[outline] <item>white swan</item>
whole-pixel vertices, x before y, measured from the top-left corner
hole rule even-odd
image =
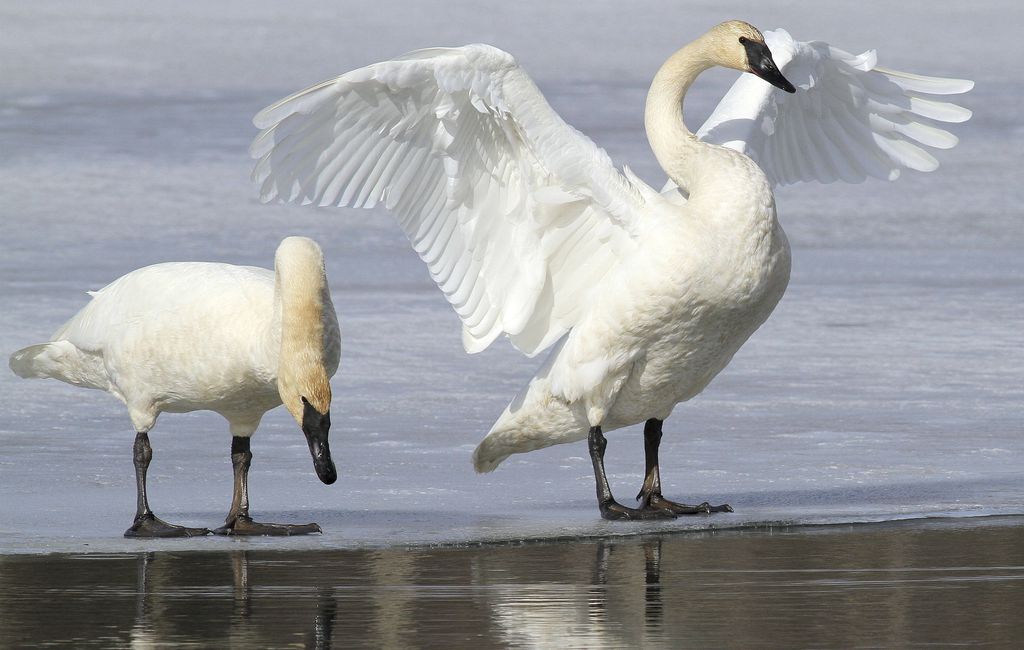
[[[423,50],[347,73],[277,102],[253,118],[261,132],[251,147],[261,199],[368,208],[381,203],[393,212],[462,322],[465,350],[479,352],[502,333],[529,356],[555,345],[539,372],[505,410],[473,455],[477,471],[490,471],[511,454],[589,437],[602,514],[607,518],[646,518],[730,508],[674,504],[661,497],[657,454],[662,422],[678,403],[699,394],[766,318],[784,293],[791,269],[788,242],[776,219],[772,183],[895,178],[904,167],[926,171],[936,168],[935,159],[913,141],[932,147],[952,147],[957,138],[925,121],[964,121],[971,112],[932,96],[968,91],[972,82],[919,76],[877,68],[872,51],[857,57],[819,42],[797,42],[781,29],[765,37],[749,24],[729,20],[673,54],[657,73],[646,100],[645,125],[651,147],[670,178],[670,188],[659,193],[625,169],[616,171],[606,153],[560,119],[509,53],[484,45]],[[636,510],[615,503],[603,471],[604,431],[646,420],[647,473]],[[696,137],[682,123],[681,106],[686,90],[701,72],[716,65],[753,73],[738,80]],[[800,92],[787,96],[766,83],[794,92],[773,61],[768,45]]]
[[[146,473],[152,454],[147,434],[161,412],[215,411],[228,420],[232,437],[231,454],[234,471],[234,495],[226,523],[215,532],[236,535],[288,535],[321,531],[316,524],[296,525],[254,523],[248,513],[247,474],[252,456],[249,441],[265,412],[284,403],[304,431],[318,477],[329,485],[337,478],[328,443],[331,391],[328,381],[339,365],[340,331],[327,284],[322,252],[314,240],[291,236],[280,243],[275,256],[275,270],[214,263],[163,263],[132,271],[92,294],[92,300],[52,336],[51,341],[19,350],[10,357],[10,368],[24,378],[54,378],[76,386],[105,390],[125,402],[136,431],[134,455],[137,483],[137,514],[126,537],[189,536],[210,533],[208,529],[173,526],[153,516],[146,494]]]

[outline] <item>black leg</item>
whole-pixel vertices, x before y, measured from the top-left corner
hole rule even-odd
[[[621,505],[614,500],[607,478],[604,463],[604,455],[607,443],[599,425],[591,428],[589,432],[588,443],[594,469],[598,502],[602,517],[609,520],[667,519],[674,518],[675,514],[668,510],[662,509],[632,509]]]
[[[644,430],[646,471],[644,483],[636,499],[641,502],[641,510],[653,509],[658,510],[667,510],[677,515],[686,514],[697,514],[719,512],[734,512],[728,504],[713,506],[706,502],[696,505],[677,503],[664,498],[661,493],[659,461],[658,453],[662,436],[662,420],[652,418],[646,421]]]
[[[253,521],[249,515],[249,505],[247,485],[247,477],[251,462],[250,439],[246,437],[234,436],[232,440],[231,455],[234,474],[234,482],[232,504],[223,526],[213,532],[220,535],[251,536],[288,536],[323,532],[316,523],[302,525],[262,523]]]
[[[135,468],[137,488],[137,511],[133,524],[125,533],[125,537],[190,537],[210,534],[211,531],[205,528],[191,528],[170,524],[156,517],[150,509],[148,503],[146,485],[146,476],[152,457],[152,451],[149,441],[147,432],[137,432],[133,448],[133,459]]]
[[[644,432],[645,454],[645,479],[642,487],[636,498],[640,501],[645,494],[660,493],[660,475],[658,455],[662,435],[661,420],[649,419],[645,424]]]

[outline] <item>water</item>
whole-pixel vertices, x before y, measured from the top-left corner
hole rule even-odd
[[[525,545],[296,552],[250,549],[242,542],[229,552],[23,555],[0,557],[0,642],[1,646],[146,647],[506,647],[537,648],[824,647],[1014,646],[1024,632],[1024,520],[1013,518],[733,532],[648,536],[625,540],[603,539]]]

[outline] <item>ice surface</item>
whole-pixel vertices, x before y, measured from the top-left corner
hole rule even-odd
[[[1024,326],[1024,242],[1019,63],[1024,47],[1013,28],[1023,16],[1017,3],[995,2],[941,7],[920,1],[887,6],[884,15],[857,5],[786,3],[683,3],[433,3],[410,1],[353,8],[313,2],[39,3],[0,6],[2,188],[0,214],[0,352],[44,340],[86,301],[85,293],[138,266],[169,260],[212,260],[269,266],[278,240],[293,233],[321,241],[344,334],[342,368],[335,378],[332,441],[340,478],[332,487],[317,482],[300,431],[282,409],[270,413],[254,439],[250,497],[257,518],[321,522],[324,537],[243,542],[254,546],[329,547],[541,538],[785,522],[842,522],[926,516],[1024,512]],[[647,82],[666,54],[716,21],[743,17],[765,28],[784,26],[798,39],[822,39],[855,53],[873,47],[888,68],[977,79],[978,88],[963,100],[976,116],[956,129],[962,140],[935,174],[909,174],[897,183],[788,187],[778,195],[779,213],[794,246],[794,278],[778,310],[703,395],[678,409],[667,423],[662,455],[666,496],[734,504],[737,513],[641,525],[602,522],[597,516],[592,476],[584,442],[513,457],[492,475],[473,474],[470,451],[538,364],[501,342],[477,356],[462,353],[458,323],[387,213],[260,206],[249,178],[250,117],[267,103],[313,82],[417,47],[487,41],[516,53],[566,119],[653,183],[662,180],[642,134],[642,105]],[[103,393],[0,374],[0,552],[230,547],[236,540],[211,539],[142,543],[120,539],[134,512],[131,427],[122,405]],[[230,497],[229,433],[218,415],[164,415],[152,435],[151,501],[158,514],[178,523],[214,526],[225,514]],[[643,478],[642,439],[636,427],[609,435],[609,472],[619,499],[628,503]],[[693,126],[711,108],[732,76],[717,72],[696,86],[686,108]]]

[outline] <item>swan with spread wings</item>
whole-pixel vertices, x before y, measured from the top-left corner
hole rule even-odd
[[[515,397],[474,452],[476,470],[490,472],[509,455],[588,438],[602,516],[609,519],[667,518],[683,514],[731,511],[731,507],[674,503],[661,495],[658,453],[663,423],[676,405],[699,394],[770,314],[788,286],[791,250],[776,216],[773,186],[800,181],[895,179],[904,168],[931,172],[938,164],[927,148],[949,148],[958,140],[935,123],[965,121],[971,113],[942,97],[970,90],[970,81],[918,76],[877,67],[873,51],[855,56],[820,42],[798,42],[781,30],[765,34],[739,20],[717,25],[672,55],[657,72],[646,101],[645,126],[649,142],[670,183],[659,193],[625,168],[619,171],[602,149],[562,120],[510,54],[486,45],[421,50],[344,74],[279,101],[253,119],[260,132],[251,147],[261,199],[327,206],[384,207],[393,213],[461,321],[465,350],[482,351],[503,333],[528,356],[552,349],[537,374]],[[635,509],[615,502],[604,471],[605,431],[645,421],[646,476]],[[695,137],[683,123],[681,107],[687,89],[701,72],[716,65],[745,71]]]

